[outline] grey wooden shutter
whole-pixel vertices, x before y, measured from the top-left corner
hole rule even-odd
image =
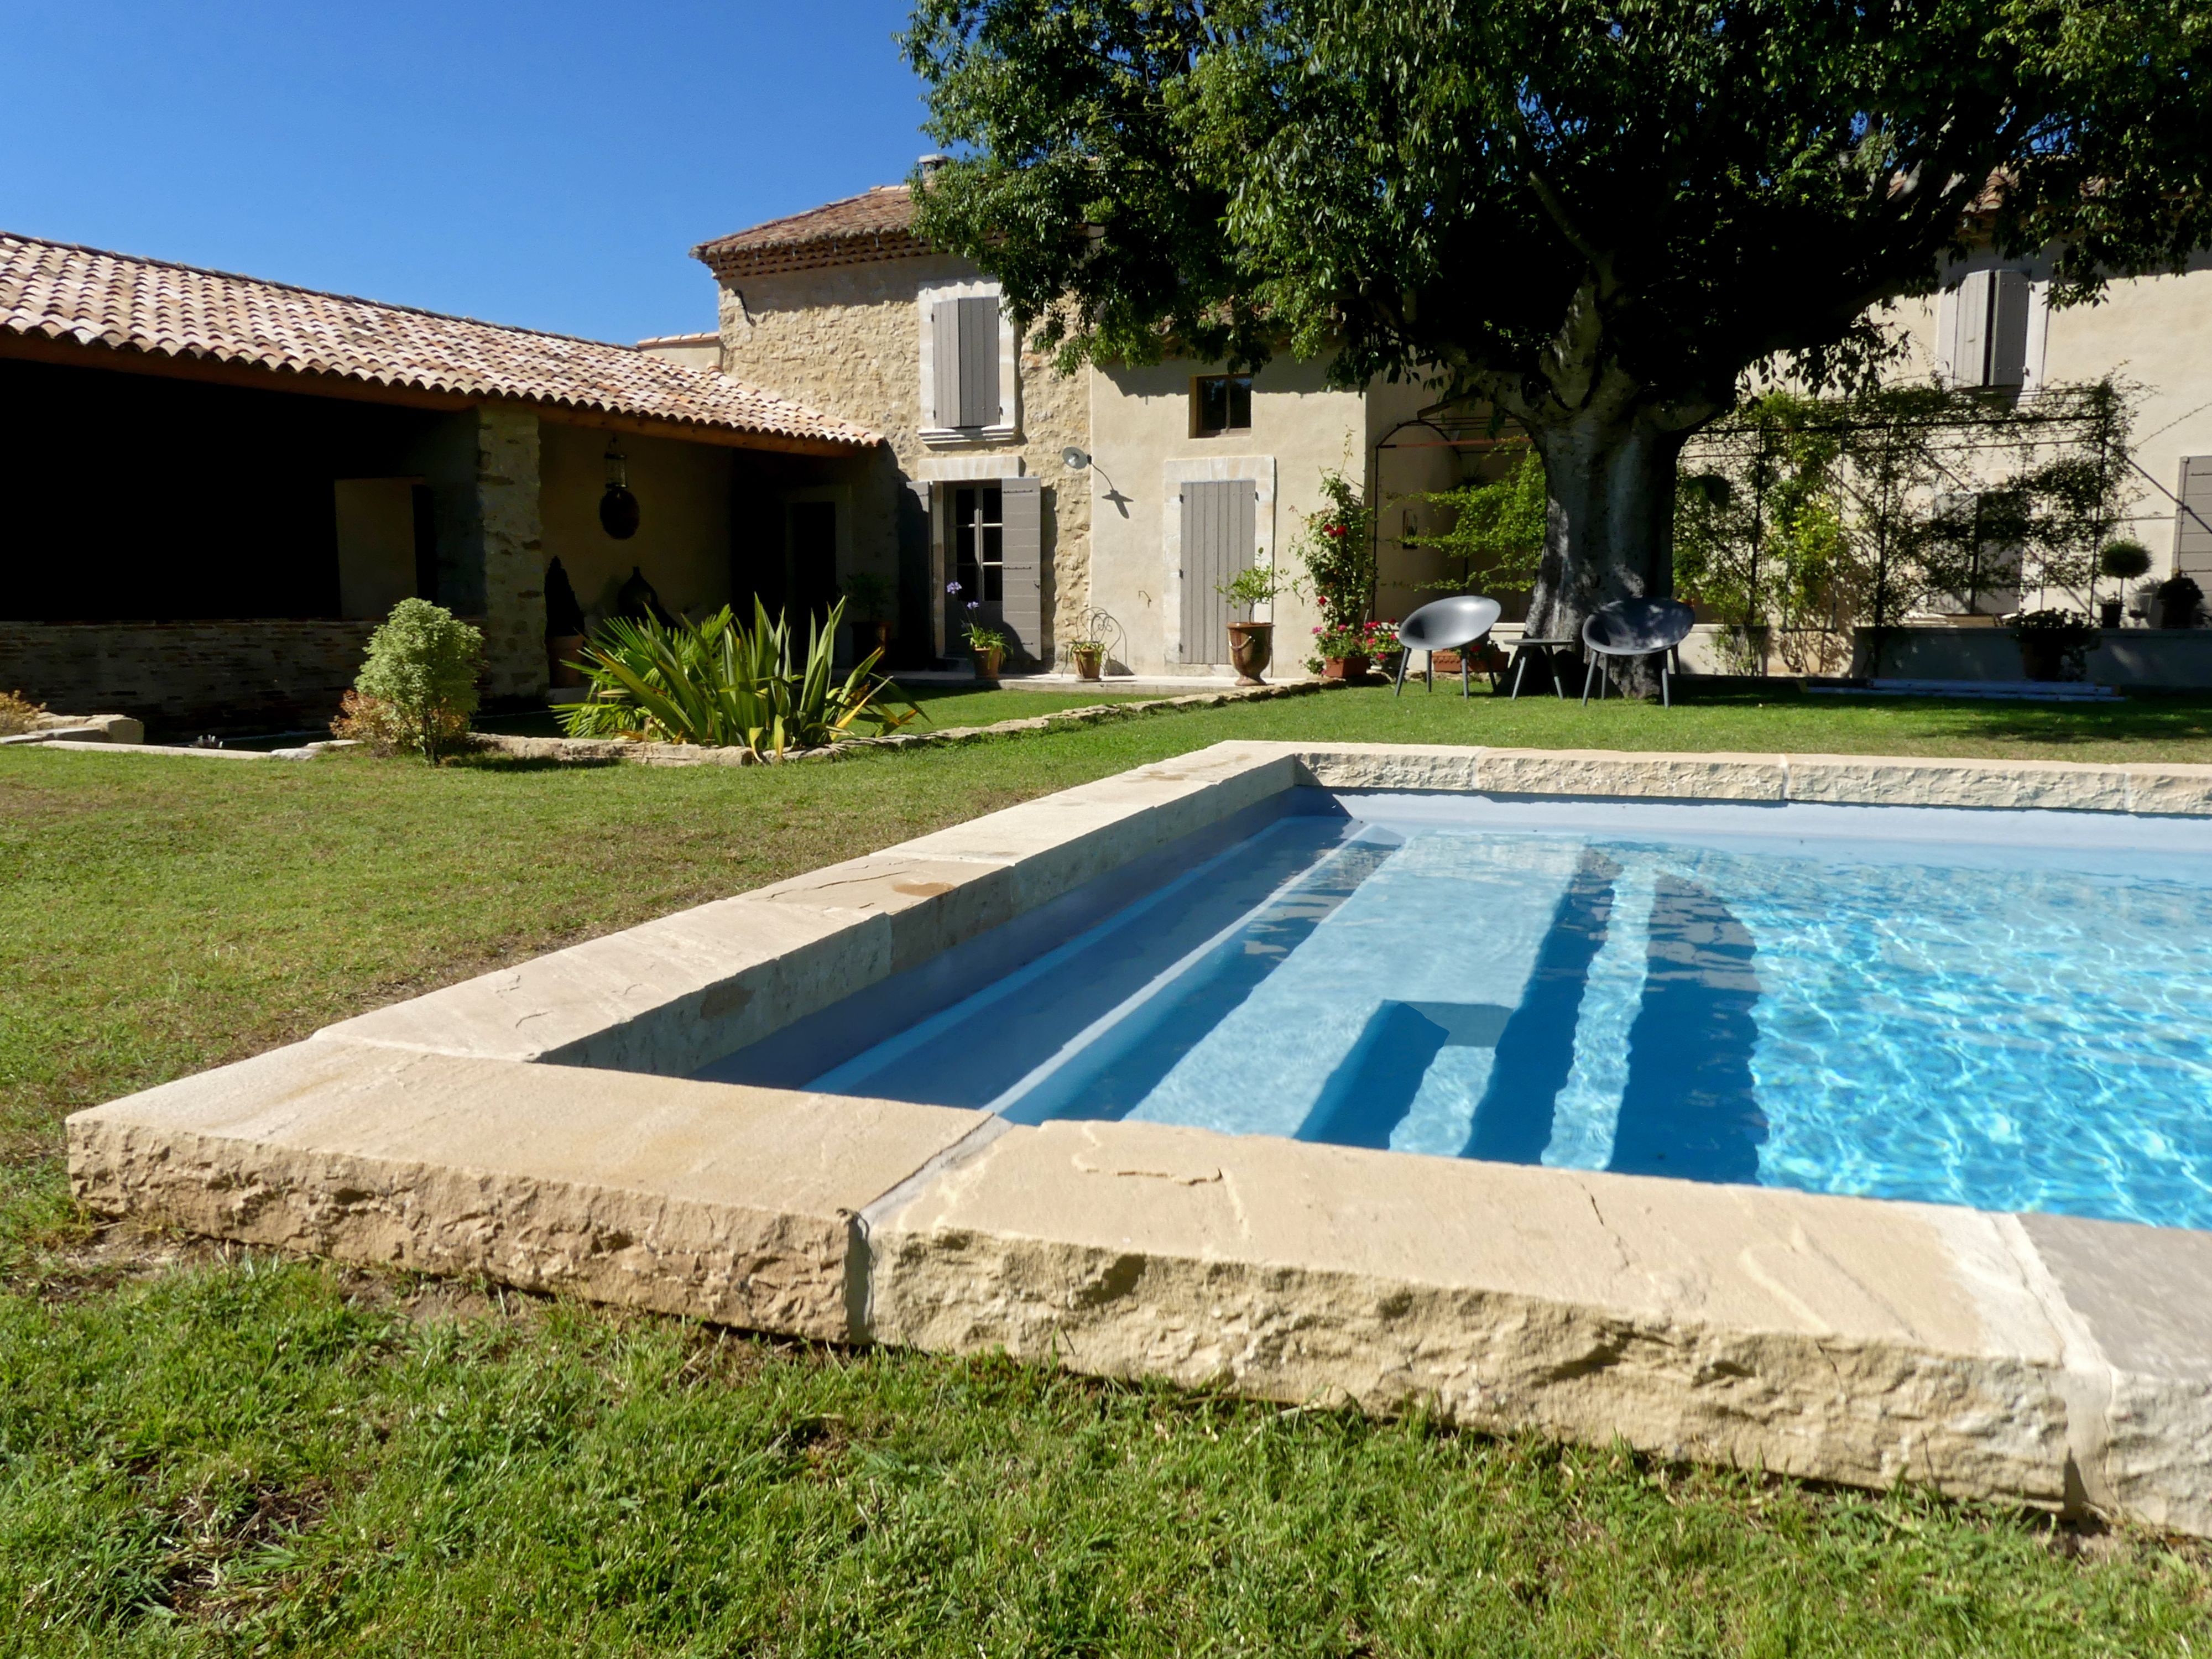
[[[1042,587],[1042,494],[1040,481],[1034,477],[1014,477],[1000,480],[1003,568],[1000,622],[1018,654],[1034,660],[1042,657],[1044,631]]]
[[[2031,289],[2027,273],[2013,270],[1990,272],[1991,288],[1988,386],[2020,388],[2025,382]]]
[[[933,427],[950,428],[960,424],[960,301],[945,301],[935,303],[931,309],[932,350],[932,407],[927,416]]]
[[[2212,573],[2212,456],[2184,457],[2181,464],[2180,502],[2176,513],[2175,571],[2201,579]]]
[[[1000,424],[1002,412],[1000,394],[1000,301],[993,296],[963,298],[956,302],[958,307],[958,426],[964,428]]]
[[[1958,384],[1974,387],[1989,384],[1989,331],[1993,272],[1984,270],[1970,273],[1960,284],[1957,304],[1957,332],[1953,373]]]
[[[1182,486],[1181,615],[1182,661],[1190,664],[1218,664],[1229,661],[1227,626],[1231,618],[1231,606],[1217,588],[1255,562],[1256,485],[1250,480],[1188,482]]]

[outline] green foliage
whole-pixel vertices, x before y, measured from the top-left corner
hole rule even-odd
[[[1432,547],[1460,562],[1457,576],[1425,585],[1430,590],[1454,593],[1475,592],[1526,592],[1534,586],[1544,550],[1547,520],[1546,472],[1541,457],[1531,447],[1504,478],[1466,483],[1449,491],[1426,493],[1420,499],[1454,514],[1450,528],[1434,534],[1406,536],[1405,545]]]
[[[1255,564],[1242,570],[1228,582],[1215,585],[1218,591],[1249,619],[1252,611],[1260,605],[1272,602],[1279,594],[1291,589],[1292,583],[1280,575],[1273,565]]]
[[[755,626],[746,629],[726,606],[698,625],[611,617],[585,649],[582,666],[592,689],[586,700],[561,711],[564,726],[571,737],[616,737],[720,747],[741,746],[764,758],[896,728],[915,717],[910,704],[902,713],[890,703],[890,683],[872,675],[881,653],[871,651],[841,682],[833,676],[831,659],[843,601],[810,629],[804,663],[793,669],[792,631],[781,616],[772,619],[757,599]]]
[[[1791,668],[1835,668],[1848,657],[1848,633],[1856,624],[1887,624],[1924,605],[1960,608],[1992,592],[2085,589],[2108,529],[2123,516],[2130,476],[2130,391],[2111,381],[2051,386],[2021,403],[1929,385],[1890,386],[1834,398],[1776,392],[1751,401],[1701,436],[1687,453],[1675,506],[1675,588],[1741,625],[1775,624],[1787,635],[1784,660]]]
[[[1366,619],[1375,591],[1376,562],[1370,515],[1358,486],[1338,469],[1323,472],[1319,487],[1325,505],[1308,515],[1296,550],[1304,568],[1303,584],[1320,609],[1325,629],[1352,629]]]
[[[2190,575],[2177,574],[2155,585],[2153,594],[2155,613],[2154,619],[2157,626],[2166,629],[2189,629],[2202,625],[2205,616],[2204,596],[2201,586]]]
[[[1166,350],[1255,362],[1286,343],[1358,385],[1375,374],[1438,374],[1540,419],[1584,408],[1594,369],[1662,420],[1666,405],[1725,406],[1747,366],[1785,352],[1817,379],[1878,362],[1887,346],[1867,309],[1899,294],[1928,293],[1993,173],[2008,180],[1989,219],[1998,246],[2014,252],[2069,245],[2060,301],[2091,296],[2110,274],[2176,267],[2212,230],[2203,135],[2212,110],[2212,40],[2192,0],[1905,0],[1872,9],[1821,0],[1655,0],[1624,11],[1612,0],[1237,0],[1204,5],[1143,0],[920,0],[904,46],[929,87],[930,132],[958,155],[921,195],[920,230],[1001,278],[1012,311],[1072,358],[1154,362]]]
[[[0,691],[0,736],[16,735],[32,731],[46,710],[44,705],[31,702],[18,692]]]
[[[971,652],[979,656],[995,653],[1002,656],[1009,650],[1011,642],[1008,635],[1001,629],[970,621],[963,625],[963,636]]]
[[[2124,581],[2135,580],[2146,574],[2152,567],[2153,558],[2148,548],[2134,539],[2117,539],[2106,544],[2099,555],[2098,568],[2102,574]]]
[[[478,707],[477,680],[484,665],[483,634],[442,607],[416,598],[401,600],[369,638],[364,665],[353,687],[359,697],[371,702],[397,746],[434,763],[453,745],[455,729],[465,732],[467,719]]]

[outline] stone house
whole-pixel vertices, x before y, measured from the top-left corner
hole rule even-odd
[[[828,588],[833,547],[815,548],[794,574],[779,504],[795,493],[852,491],[876,465],[877,434],[706,368],[641,351],[20,236],[0,235],[0,438],[16,486],[0,550],[0,684],[60,708],[120,709],[167,731],[313,724],[327,719],[357,671],[366,635],[400,597],[428,596],[482,623],[493,700],[534,700],[547,686],[545,578],[557,556],[584,606],[604,613],[635,568],[647,572],[666,606],[696,612],[758,591],[775,605]],[[639,504],[635,529],[617,536],[600,511],[616,483]]]
[[[1054,662],[1068,640],[1105,635],[1119,665],[1148,674],[1216,673],[1226,659],[1225,611],[1212,587],[1242,565],[1290,556],[1327,468],[1361,478],[1378,511],[1379,616],[1398,617],[1426,598],[1441,562],[1404,539],[1436,524],[1419,495],[1495,471],[1508,458],[1480,427],[1430,406],[1420,387],[1378,382],[1358,392],[1328,387],[1318,365],[1279,360],[1246,377],[1195,362],[1089,368],[1063,379],[1022,343],[994,304],[998,286],[969,263],[932,250],[913,235],[909,186],[896,184],[702,244],[695,251],[719,283],[719,366],[883,431],[887,446],[866,487],[839,505],[854,564],[899,576],[906,629],[928,641],[906,660],[955,653],[966,601],[977,596],[1034,661]],[[1984,253],[1960,264],[1940,301],[1900,308],[1912,344],[1904,372],[2003,388],[2118,374],[2141,384],[2140,487],[2127,524],[2171,568],[2198,573],[2212,588],[2212,270],[2118,283],[2101,306],[2051,313],[2048,261],[2007,263]],[[1279,657],[1290,667],[1313,616],[1297,599],[1278,602]],[[691,336],[679,348],[702,359],[708,337]]]

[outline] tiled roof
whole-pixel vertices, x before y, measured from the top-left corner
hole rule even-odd
[[[702,243],[692,249],[694,256],[720,272],[794,269],[927,252],[927,246],[911,234],[913,207],[908,185],[878,185],[863,193]]]
[[[858,447],[878,443],[878,434],[708,369],[691,368],[629,347],[517,328],[0,232],[0,333],[346,380],[369,385],[567,407],[639,419]]]

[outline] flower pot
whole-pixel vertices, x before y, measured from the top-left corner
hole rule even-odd
[[[1429,657],[1429,665],[1433,673],[1439,676],[1456,676],[1462,672],[1462,654],[1458,650],[1447,650],[1436,651]]]
[[[1079,650],[1073,653],[1073,659],[1079,678],[1084,681],[1095,683],[1102,680],[1103,656],[1103,650]]]
[[[572,665],[581,653],[586,641],[581,635],[547,635],[545,641],[548,656],[550,683],[553,687],[568,689],[584,684],[584,677],[579,669]]]
[[[2064,677],[2066,651],[2058,640],[2026,635],[2020,641],[2023,668],[2027,678],[2035,681],[2058,681]]]
[[[1369,667],[1369,659],[1364,653],[1352,653],[1343,656],[1324,659],[1323,678],[1355,684],[1364,679]]]
[[[1273,623],[1248,622],[1229,624],[1232,663],[1237,671],[1239,685],[1257,685],[1264,684],[1263,673],[1272,659]]]
[[[2107,629],[2119,629],[2123,624],[2124,603],[2119,599],[2100,601],[2100,627]]]
[[[876,651],[887,654],[890,644],[896,634],[896,623],[889,620],[882,620],[866,625],[872,629]]]
[[[999,679],[1003,652],[996,650],[974,652],[975,675],[979,681],[995,682]]]

